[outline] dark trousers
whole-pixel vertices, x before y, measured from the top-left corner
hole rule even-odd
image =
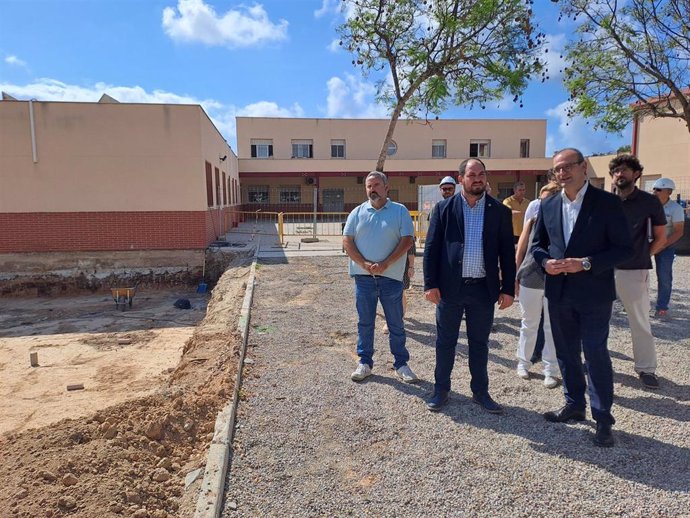
[[[532,364],[541,360],[542,354],[543,349],[545,344],[544,325],[544,313],[542,309],[542,311],[536,339],[534,351],[530,360]]]
[[[585,391],[588,385],[592,415],[595,420],[610,424],[616,423],[611,412],[613,398],[613,372],[607,344],[612,307],[612,302],[592,304],[577,304],[564,301],[555,302],[549,299],[549,310],[557,357],[563,380],[564,394],[567,403],[580,410],[584,410],[586,406]],[[581,358],[584,351],[587,379],[586,383]]]
[[[459,297],[453,300],[441,300],[437,307],[436,314],[437,335],[436,346],[435,389],[439,391],[450,391],[451,385],[451,375],[455,359],[456,344],[458,340],[460,324],[464,313],[467,327],[469,365],[471,380],[470,386],[473,393],[480,395],[488,393],[488,339],[493,321],[494,305],[490,299],[486,282],[464,286]]]

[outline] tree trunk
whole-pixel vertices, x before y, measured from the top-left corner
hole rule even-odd
[[[379,155],[376,167],[376,171],[383,172],[384,170],[384,166],[387,156],[387,152],[388,146],[392,139],[397,122],[405,104],[406,100],[400,100],[396,106],[391,116],[388,130]]]

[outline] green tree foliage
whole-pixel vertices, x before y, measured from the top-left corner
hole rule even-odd
[[[372,72],[390,73],[377,83],[377,99],[391,108],[391,121],[379,155],[377,170],[383,171],[388,146],[400,115],[410,118],[440,114],[449,104],[485,107],[486,103],[500,99],[509,92],[517,103],[531,76],[541,74],[544,81],[543,63],[540,57],[544,35],[537,32],[533,19],[530,0],[342,0],[347,21],[338,28],[342,46],[354,55],[353,65],[361,68],[365,78]]]
[[[632,120],[633,115],[683,119],[690,132],[690,0],[551,0],[560,3],[561,16],[571,17],[580,22],[576,40],[566,47],[568,66],[565,71],[565,84],[571,95],[571,115],[580,115],[595,120],[595,127],[618,133]]]

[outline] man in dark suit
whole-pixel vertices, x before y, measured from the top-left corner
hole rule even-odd
[[[612,446],[614,442],[611,429],[615,421],[611,413],[613,397],[613,372],[607,345],[612,305],[615,298],[614,267],[633,254],[632,242],[621,201],[617,196],[589,185],[587,178],[587,164],[581,152],[572,148],[566,148],[555,155],[553,161],[557,181],[562,187],[561,194],[542,201],[531,251],[535,259],[546,270],[545,295],[548,300],[551,323],[557,357],[562,376],[566,405],[557,411],[544,413],[545,420],[553,422],[581,421],[585,419],[585,392],[586,384],[581,357],[584,352],[589,388],[591,412],[597,424],[594,442],[600,446]]]
[[[461,162],[459,169],[459,194],[437,204],[428,228],[424,256],[424,286],[426,299],[437,305],[436,316],[437,335],[436,344],[435,386],[433,397],[426,403],[429,410],[438,411],[447,403],[451,386],[450,378],[454,363],[461,319],[465,313],[469,351],[468,355],[473,400],[490,413],[500,414],[504,409],[491,398],[488,389],[488,339],[494,317],[494,304],[498,301],[499,309],[506,309],[513,303],[516,269],[515,263],[511,211],[497,200],[486,194],[487,174],[483,162],[475,157]]]

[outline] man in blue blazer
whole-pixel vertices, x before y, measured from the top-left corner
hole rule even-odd
[[[613,397],[613,373],[607,343],[613,301],[615,297],[614,267],[632,255],[633,251],[632,241],[620,198],[588,184],[587,164],[581,152],[573,147],[558,151],[553,160],[556,181],[562,186],[561,194],[542,201],[531,251],[537,263],[542,265],[546,273],[545,288],[557,357],[563,380],[565,405],[557,411],[544,413],[545,420],[553,422],[581,421],[585,419],[585,390],[587,385],[580,355],[584,352],[592,415],[597,423],[594,441],[597,446],[612,446],[614,442],[611,428],[615,421],[611,413]]]
[[[427,404],[429,410],[438,411],[447,403],[451,386],[450,378],[454,363],[461,319],[465,314],[469,351],[468,356],[473,400],[490,413],[500,414],[504,409],[490,397],[488,390],[488,340],[494,316],[494,304],[498,301],[499,309],[506,309],[513,303],[516,270],[511,211],[497,200],[486,194],[487,174],[483,162],[475,157],[461,162],[459,169],[459,193],[437,204],[433,213],[427,234],[424,255],[424,286],[426,299],[437,305],[436,314],[437,338],[434,394]]]

